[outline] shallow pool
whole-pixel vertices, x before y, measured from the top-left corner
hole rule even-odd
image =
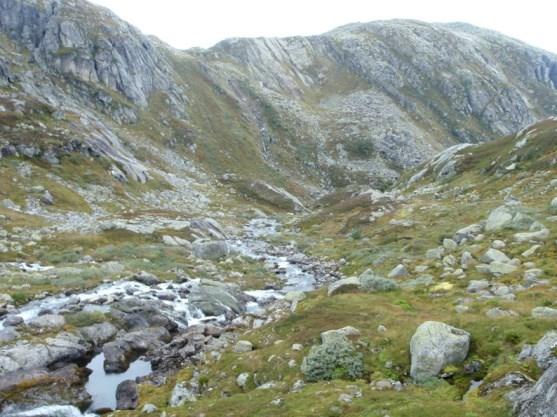
[[[92,397],[92,403],[89,409],[92,411],[102,409],[116,409],[116,391],[118,384],[125,380],[135,380],[135,378],[145,376],[152,372],[151,362],[142,359],[138,359],[131,363],[127,371],[118,374],[106,373],[103,368],[104,354],[102,353],[94,357],[86,367],[92,371],[85,387],[87,391]]]

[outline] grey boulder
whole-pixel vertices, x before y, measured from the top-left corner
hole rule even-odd
[[[357,291],[361,289],[361,283],[360,278],[356,277],[350,277],[336,281],[329,285],[328,290],[328,295],[331,296],[344,293]]]
[[[228,244],[225,240],[216,240],[212,241],[198,240],[193,243],[192,248],[194,255],[199,258],[209,260],[216,260],[221,259],[227,257],[230,253],[230,248]]]
[[[137,385],[135,381],[131,380],[126,380],[117,385],[116,396],[117,403],[116,408],[118,410],[133,410],[137,408],[139,400]]]
[[[62,328],[65,324],[65,319],[63,316],[54,314],[46,314],[34,318],[29,321],[28,325],[33,328],[38,329],[44,329],[53,330]]]
[[[410,375],[418,383],[426,381],[437,376],[444,367],[451,364],[458,364],[464,361],[468,354],[471,338],[469,333],[465,331],[440,322],[428,321],[419,326],[412,338],[410,343],[411,363]]]

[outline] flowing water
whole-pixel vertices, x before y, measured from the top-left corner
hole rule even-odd
[[[38,316],[41,311],[47,310],[55,313],[77,304],[84,306],[84,311],[108,311],[111,302],[131,297],[160,302],[160,312],[173,319],[182,329],[210,318],[206,317],[196,308],[189,304],[185,290],[199,284],[199,280],[192,280],[182,284],[162,283],[155,286],[149,286],[133,281],[123,280],[105,284],[86,292],[70,296],[58,295],[31,302],[20,308],[18,315],[26,322]],[[274,299],[280,299],[290,291],[310,291],[316,288],[316,279],[314,275],[303,270],[299,263],[291,261],[293,254],[303,255],[291,247],[288,251],[278,250],[263,239],[279,233],[280,225],[276,220],[265,218],[258,218],[249,222],[244,229],[244,235],[240,238],[229,241],[232,250],[246,257],[263,261],[266,268],[278,272],[284,284],[281,289],[245,291],[257,301],[248,303],[247,308],[248,312],[264,311],[262,305]],[[132,363],[126,372],[119,374],[106,374],[103,367],[104,354],[99,354],[86,366],[93,371],[88,380],[86,387],[93,400],[90,410],[105,408],[114,409],[116,405],[115,393],[117,385],[122,381],[148,375],[151,371],[151,364],[147,361],[139,359]],[[49,406],[29,411],[36,414],[17,414],[18,417],[50,416],[71,417],[80,417],[84,416],[75,407]],[[174,300],[161,300],[157,295],[170,292],[176,296]],[[211,319],[221,320],[225,318],[216,317]],[[0,331],[4,323],[0,320]]]

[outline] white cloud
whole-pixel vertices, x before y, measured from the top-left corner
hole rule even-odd
[[[348,23],[397,18],[407,18],[435,22],[462,21],[495,30],[548,50],[557,52],[557,26],[554,21],[557,11],[557,2],[545,0],[531,0],[527,2],[512,0],[469,0],[465,1],[417,0],[284,0],[278,1],[248,0],[93,0],[94,3],[108,7],[121,17],[138,27],[145,33],[155,35],[176,48],[209,47],[223,39],[231,37],[283,36],[319,34]]]

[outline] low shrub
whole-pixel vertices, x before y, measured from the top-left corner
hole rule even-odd
[[[362,354],[356,351],[351,342],[343,338],[336,338],[320,345],[314,345],[311,349],[308,355],[304,358],[301,369],[307,381],[312,382],[321,380],[344,379],[356,379],[362,377],[364,371]]]

